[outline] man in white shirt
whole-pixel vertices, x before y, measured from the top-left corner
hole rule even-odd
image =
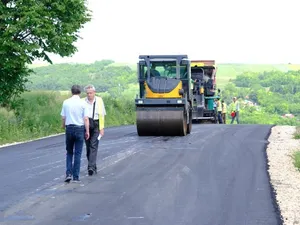
[[[65,130],[66,137],[65,141],[67,154],[66,155],[66,175],[65,182],[70,182],[73,176],[74,182],[79,181],[80,168],[81,162],[81,158],[84,140],[84,138],[89,139],[89,129],[88,110],[86,104],[80,100],[80,95],[81,91],[79,85],[73,85],[71,89],[72,95],[69,99],[66,99],[63,103],[61,114],[62,118],[62,126]],[[73,155],[74,157],[74,165],[73,162]]]
[[[89,133],[90,131],[90,139],[89,139],[85,141],[86,145],[86,154],[88,161],[88,167],[87,169],[90,176],[97,173],[97,156],[99,141],[98,139],[99,133],[102,137],[104,134],[104,118],[106,114],[105,107],[102,98],[96,96],[96,91],[94,86],[93,85],[89,85],[85,87],[85,89],[87,96],[84,100],[86,102],[88,110],[88,114],[90,127]]]

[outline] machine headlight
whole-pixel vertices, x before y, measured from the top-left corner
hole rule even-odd
[[[182,103],[182,100],[177,100],[177,103],[180,103],[178,104]]]
[[[142,100],[138,100],[138,103],[141,104],[144,102]]]

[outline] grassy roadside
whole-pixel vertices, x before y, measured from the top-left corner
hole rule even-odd
[[[61,122],[60,113],[63,100],[69,97],[69,92],[51,91],[31,91],[33,92],[24,93],[23,96],[24,103],[23,107],[19,107],[15,112],[0,108],[0,145],[16,142],[24,141],[64,132],[61,128]],[[136,87],[130,87],[129,90],[125,90],[122,94],[123,97],[114,98],[106,93],[101,94],[105,103],[107,114],[105,122],[105,127],[134,124],[135,120],[134,95],[136,91]],[[246,124],[270,124],[295,125],[296,121],[283,119],[278,116],[265,113],[262,111],[253,111],[245,109],[246,110],[241,111],[241,123]],[[300,138],[300,125],[295,134],[295,138]],[[230,118],[228,115],[227,119],[230,124]]]
[[[295,134],[294,135],[295,140],[296,139],[300,139],[300,126],[297,126]]]
[[[293,158],[294,162],[293,162],[295,167],[300,171],[300,151],[296,151],[295,153],[294,151]]]
[[[59,92],[31,91],[33,92],[24,93],[22,97],[24,101],[23,107],[19,107],[15,112],[0,108],[0,145],[16,142],[24,141],[38,138],[63,132],[64,131],[61,127],[61,120],[60,113],[63,100],[64,100],[70,96]],[[107,113],[105,123],[105,127],[133,124],[135,121],[134,101],[129,99],[118,99],[107,96],[103,97]]]
[[[294,162],[294,166],[300,171],[300,150],[295,152],[294,151],[293,158]],[[296,129],[296,133],[295,131],[294,138],[296,139],[300,139],[300,126],[297,126]]]

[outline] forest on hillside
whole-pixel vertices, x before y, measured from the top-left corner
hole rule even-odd
[[[300,70],[285,66],[278,67],[272,66],[254,66],[244,65],[221,65],[218,70],[217,80],[221,83],[222,97],[229,105],[233,96],[236,96],[242,104],[241,123],[261,123],[268,124],[277,123],[286,124],[299,122],[300,112]],[[126,98],[133,99],[137,93],[137,81],[136,68],[132,66],[118,64],[111,60],[104,60],[89,64],[60,64],[35,68],[27,87],[31,90],[50,90],[69,91],[72,84],[76,83],[84,86],[90,83],[94,84],[97,88],[97,92],[115,97],[125,96]],[[294,119],[282,119],[281,117],[286,114],[293,114]]]
[[[230,101],[232,96],[236,96],[241,99],[245,99],[264,107],[267,112],[271,113],[280,114],[284,114],[291,113],[296,115],[300,115],[300,71],[290,71],[285,73],[278,71],[273,71],[271,72],[267,72],[257,73],[249,72],[239,75],[231,82],[227,84],[223,92],[223,95],[226,101]]]
[[[237,77],[226,85],[222,93],[222,97],[226,102],[230,103],[233,96],[237,96],[244,108],[244,115],[248,117],[243,120],[250,124],[254,120],[263,123],[299,124],[300,110],[300,71],[290,71],[286,72],[278,71],[266,71],[262,72],[247,72],[237,76]],[[287,114],[291,114],[286,119],[282,118]]]
[[[135,92],[137,92],[137,85],[136,64],[123,64],[117,63],[112,60],[103,60],[88,64],[57,64],[46,66],[33,68],[34,73],[29,78],[30,83],[27,84],[27,88],[31,90],[53,90],[68,91],[73,83],[77,83],[83,86],[91,83],[95,85],[98,92],[104,93],[108,93],[111,95],[117,96],[126,92],[131,96]],[[217,79],[219,88],[223,89],[229,81],[236,78],[236,76],[250,71],[256,73],[266,71],[279,71],[286,72],[290,70],[300,69],[300,65],[280,64],[276,65],[268,64],[256,64],[252,65],[246,64],[235,64],[229,63],[227,64],[218,64]]]
[[[98,92],[107,92],[114,96],[119,94],[130,88],[130,84],[136,83],[137,79],[136,75],[136,71],[128,66],[124,65],[115,65],[113,60],[104,60],[89,64],[56,64],[48,66],[33,68],[34,73],[29,77],[29,82],[26,87],[30,90],[48,90],[69,91],[71,86],[76,83],[77,84],[84,86],[89,84],[93,84],[96,88]]]

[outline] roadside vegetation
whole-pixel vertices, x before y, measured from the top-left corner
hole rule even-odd
[[[22,101],[15,104],[13,110],[9,110],[2,108],[0,110],[0,145],[8,143],[23,141],[33,139],[63,132],[65,131],[61,127],[61,119],[60,114],[63,100],[69,97],[69,94],[63,93],[56,91],[34,91],[22,94]],[[102,96],[105,103],[107,114],[105,127],[129,124],[133,124],[135,120],[134,105],[132,101],[124,98],[119,98],[117,99],[110,96]]]
[[[28,65],[32,65],[35,60],[41,60],[52,64],[50,53],[64,57],[71,56],[77,51],[77,47],[73,44],[80,38],[78,33],[84,25],[91,20],[92,16],[90,11],[84,1],[79,0],[69,1],[51,0],[53,1],[12,1],[6,0],[0,2],[1,15],[0,19],[1,23],[0,36],[1,49],[0,54],[0,106],[8,107],[13,100],[25,91],[25,87],[32,70],[28,68]]]
[[[136,64],[132,64],[118,63],[108,59],[106,60],[97,61],[91,64],[59,64],[35,67],[34,65],[29,66],[36,72],[29,77],[30,82],[25,86],[32,90],[69,90],[70,85],[76,82],[81,84],[92,83],[97,86],[97,89],[102,92],[108,91],[111,93],[115,92],[111,89],[122,90],[127,89],[127,84],[136,84],[137,79],[136,72]],[[233,81],[237,76],[248,72],[257,73],[261,73],[265,71],[277,71],[286,72],[290,70],[294,71],[300,69],[300,65],[295,64],[280,64],[276,65],[262,64],[217,64],[218,68],[217,75],[217,83],[219,88],[224,89],[224,88],[228,82]]]
[[[293,162],[295,167],[300,171],[300,150],[296,151],[295,151],[293,155]],[[300,126],[297,126],[296,129],[294,136],[295,139],[300,139]]]
[[[70,96],[70,87],[75,83],[84,86],[91,83],[95,85],[98,93],[103,97],[107,109],[106,127],[122,125],[135,123],[135,114],[134,99],[138,91],[136,70],[135,66],[118,63],[111,60],[104,60],[89,64],[60,64],[37,67],[31,67],[34,71],[25,87],[31,91],[23,93],[20,98],[13,99],[6,108],[0,108],[0,144],[27,140],[63,132],[61,128],[60,111],[63,100]],[[230,123],[230,113],[229,106],[233,96],[237,96],[241,104],[240,122],[244,124],[267,124],[290,125],[299,125],[300,99],[300,80],[300,73],[297,65],[253,65],[231,64],[222,64],[218,66],[217,83],[222,91],[222,97],[228,105],[228,112],[227,123]],[[290,113],[292,117],[282,116]],[[295,137],[299,138],[299,129]]]
[[[295,139],[300,139],[300,126],[297,126],[296,130],[295,135],[294,134]]]
[[[222,92],[222,97],[228,105],[229,103],[230,105],[232,97],[236,96],[241,104],[240,122],[246,124],[267,124],[300,126],[300,71],[295,71],[291,70],[286,72],[280,71],[246,72],[239,75],[225,86]]]
[[[292,125],[299,124],[300,100],[300,71],[299,73],[300,65],[289,64],[267,65],[227,64],[218,64],[217,81],[217,85],[222,91],[222,97],[229,106],[233,96],[237,96],[241,104],[241,109],[240,122],[246,124],[269,124]],[[112,60],[104,60],[89,64],[60,64],[43,67],[34,68],[35,74],[31,74],[30,81],[27,86],[30,90],[55,90],[68,91],[71,85],[74,83],[85,85],[90,83],[94,84],[102,96],[111,96],[115,98],[122,96],[132,101],[138,92],[136,69],[136,65],[117,63]],[[230,116],[228,111],[228,117],[227,121],[230,122]]]
[[[300,151],[296,151],[293,155],[294,165],[300,172]]]

